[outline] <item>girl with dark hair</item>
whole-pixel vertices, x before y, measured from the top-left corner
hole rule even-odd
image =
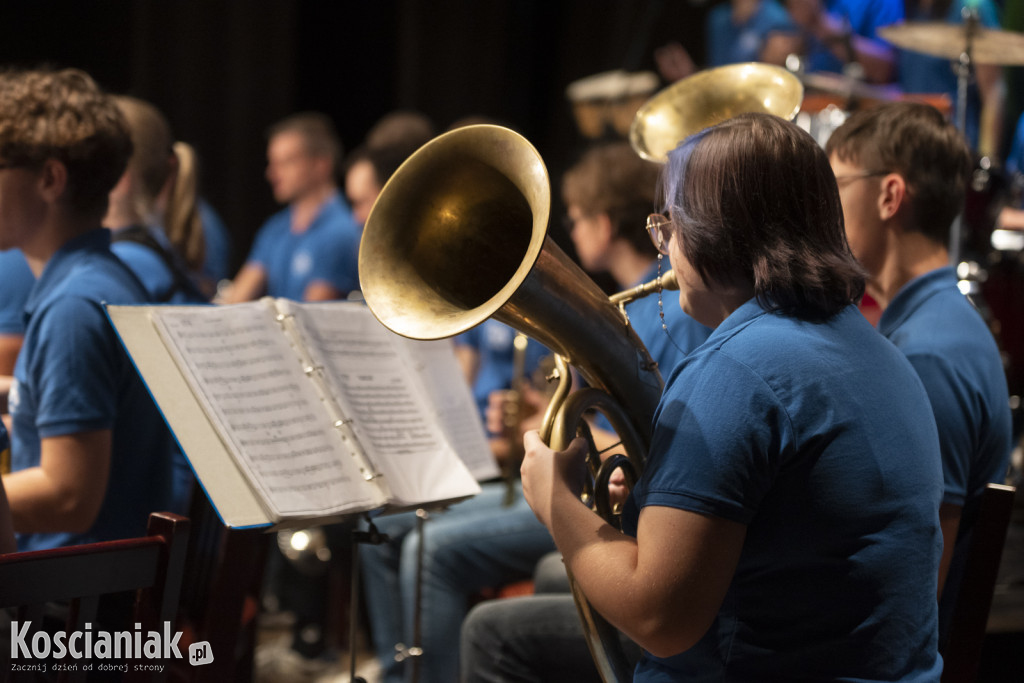
[[[663,173],[667,215],[653,215],[648,224],[657,248],[670,259],[680,283],[680,306],[694,318],[714,329],[706,343],[687,356],[669,377],[657,414],[647,467],[625,504],[621,535],[580,502],[585,443],[579,438],[565,452],[554,453],[530,432],[522,471],[525,495],[538,518],[549,528],[568,568],[594,607],[643,649],[634,680],[938,681],[942,665],[936,650],[936,576],[941,545],[937,511],[942,489],[937,432],[925,392],[906,358],[871,327],[855,308],[865,277],[847,247],[836,183],[824,154],[811,137],[786,121],[766,115],[743,115],[691,137],[672,153]]]

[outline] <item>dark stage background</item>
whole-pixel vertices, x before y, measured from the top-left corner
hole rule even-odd
[[[168,115],[177,137],[194,145],[202,158],[202,191],[223,216],[235,239],[234,265],[240,264],[261,221],[276,208],[263,178],[266,126],[296,110],[321,110],[332,116],[347,149],[356,146],[379,116],[398,108],[422,110],[440,130],[468,114],[491,117],[522,132],[542,152],[556,189],[559,176],[581,146],[564,93],[567,83],[612,68],[653,69],[653,48],[672,40],[681,40],[696,57],[703,53],[701,29],[706,6],[698,0],[350,0],[334,2],[311,0],[6,0],[0,4],[0,64],[73,66],[87,70],[108,90],[136,95],[154,103]]]

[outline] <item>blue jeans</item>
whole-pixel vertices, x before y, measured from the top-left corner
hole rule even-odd
[[[482,493],[441,513],[432,514],[425,525],[422,576],[421,629],[423,654],[419,662],[421,683],[453,683],[458,677],[460,628],[471,597],[482,589],[531,577],[536,561],[556,547],[547,530],[539,523],[522,496],[518,485],[515,500],[509,507],[504,506],[505,487],[503,483],[484,484]],[[410,513],[381,519],[375,523],[380,530],[393,536],[387,545],[362,547],[360,553],[365,591],[375,648],[387,683],[402,681],[402,667],[393,661],[395,643],[412,643],[417,563],[420,538],[415,529],[415,519]]]
[[[462,681],[466,683],[559,683],[565,681],[600,683],[601,679],[590,655],[573,598],[568,594],[549,594],[490,601],[479,604],[470,612],[463,625],[461,657]]]

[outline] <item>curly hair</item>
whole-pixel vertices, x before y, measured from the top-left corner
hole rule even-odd
[[[123,173],[132,152],[132,146],[125,120],[111,99],[105,95],[88,74],[74,69],[57,70],[11,70],[0,73],[0,158],[12,165],[37,169],[50,159],[61,162],[67,169],[67,186],[64,197],[73,209],[84,216],[101,218],[106,210],[109,193]]]
[[[825,152],[806,132],[780,118],[764,114],[744,114],[688,138],[670,156],[662,177],[662,186],[675,235],[686,257],[706,284],[752,286],[761,308],[807,319],[825,319],[860,299],[864,292],[866,275],[848,247],[837,185]]]

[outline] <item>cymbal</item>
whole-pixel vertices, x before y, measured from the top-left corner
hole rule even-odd
[[[744,63],[724,66],[702,71],[676,82],[657,93],[640,107],[633,120],[629,134],[630,144],[642,158],[661,163],[667,161],[668,153],[687,137],[694,133],[743,113],[760,112],[791,119],[798,113],[803,96],[803,86],[797,77],[782,67],[760,63]]]
[[[869,100],[884,102],[899,99],[900,93],[898,89],[875,86],[840,74],[826,72],[798,73],[798,77],[807,88],[840,96],[846,99]]]
[[[880,37],[897,47],[945,59],[957,60],[967,47],[967,33],[966,24],[955,24],[939,22],[907,22],[879,28],[877,32]],[[1024,65],[1024,33],[977,27],[971,41],[971,60],[978,64],[1009,65]]]

